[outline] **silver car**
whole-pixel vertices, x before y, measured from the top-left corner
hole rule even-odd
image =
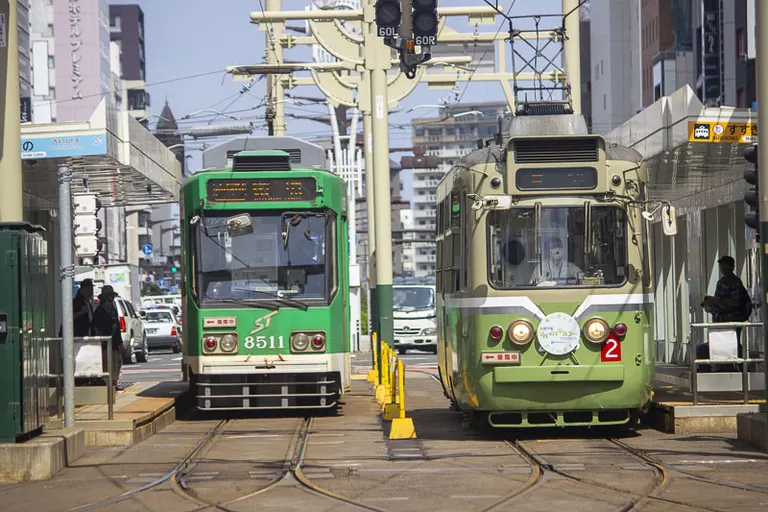
[[[144,311],[142,318],[147,336],[147,343],[150,350],[163,349],[170,349],[175,353],[181,352],[181,336],[180,327],[176,317],[172,309],[160,308],[149,308]]]

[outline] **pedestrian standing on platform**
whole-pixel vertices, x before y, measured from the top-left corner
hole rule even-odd
[[[112,372],[114,380],[113,383],[116,389],[122,365],[122,356],[125,350],[122,339],[120,325],[119,316],[114,299],[118,295],[110,285],[106,285],[102,289],[99,299],[99,304],[93,316],[93,329],[96,335],[101,336],[112,336],[112,355],[113,365]],[[102,353],[103,371],[107,372],[107,341],[102,341]]]
[[[752,311],[752,302],[748,292],[739,277],[735,275],[735,260],[729,256],[724,256],[718,260],[720,271],[722,276],[717,283],[714,296],[706,296],[701,305],[707,312],[713,314],[713,323],[740,322],[748,321]],[[710,359],[709,342],[696,346],[696,359]],[[740,335],[743,328],[736,328],[738,357],[742,357],[742,348]],[[703,371],[708,371],[708,367]]]
[[[81,284],[73,300],[73,333],[74,337],[85,337],[92,334],[92,326],[93,315],[96,307],[93,301],[93,292],[94,294],[93,281],[90,279],[84,279]],[[60,327],[59,338],[63,335],[63,327]]]

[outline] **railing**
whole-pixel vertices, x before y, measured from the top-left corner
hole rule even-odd
[[[749,364],[763,362],[763,358],[749,358],[749,345],[745,341],[747,336],[737,336],[737,329],[762,327],[763,323],[737,322],[722,323],[701,323],[691,324],[691,328],[700,328],[704,330],[704,340],[709,341],[710,359],[697,359],[696,354],[696,349],[692,348],[689,352],[691,368],[691,389],[693,396],[693,405],[698,405],[698,396],[700,392],[742,391],[744,404],[749,404],[750,381],[754,380],[753,390],[765,389],[765,383],[763,373],[749,372]],[[741,364],[741,385],[733,386],[733,372],[713,373],[703,372],[699,373],[698,368],[700,364],[716,365],[723,364]],[[722,350],[733,353],[733,342],[734,338],[736,347],[741,347],[743,357],[712,357],[712,350],[714,345],[716,354]],[[712,330],[719,331],[723,334],[728,335],[733,334],[733,337],[713,337],[709,335]]]
[[[369,372],[367,381],[374,384],[376,400],[381,407],[383,421],[392,421],[389,439],[410,439],[417,438],[412,418],[406,418],[405,401],[405,371],[403,362],[399,358],[397,354],[389,345],[382,341],[380,353],[378,350],[377,333],[372,333],[372,339],[373,367]]]
[[[108,419],[112,420],[114,416],[114,381],[113,370],[114,366],[112,344],[112,338],[107,336],[74,337],[75,350],[75,377],[86,378],[97,378],[106,379],[107,383],[106,401],[108,408]],[[56,406],[55,421],[63,421],[63,355],[61,345],[63,338],[46,338],[51,352],[49,359],[51,370],[48,375],[49,383],[53,380]],[[103,404],[104,400],[100,396],[102,392],[90,393],[84,392],[86,386],[77,386],[76,391],[76,405],[90,405]],[[107,342],[107,372],[99,371],[84,371],[82,368],[78,369],[78,363],[97,365],[102,366],[101,344],[103,340]],[[78,358],[77,348],[80,347],[98,345],[98,355],[88,353]]]

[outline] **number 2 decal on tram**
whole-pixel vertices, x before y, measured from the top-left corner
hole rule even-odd
[[[601,351],[601,362],[614,362],[621,361],[621,345],[616,339],[610,338],[602,344]]]

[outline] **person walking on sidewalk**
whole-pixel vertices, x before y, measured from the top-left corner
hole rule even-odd
[[[99,299],[99,304],[93,316],[93,329],[98,336],[111,336],[112,340],[112,357],[113,363],[112,374],[114,379],[113,383],[116,389],[119,389],[117,385],[122,365],[122,356],[125,350],[122,339],[118,311],[114,300],[118,295],[110,285],[106,285],[102,289]],[[102,341],[102,355],[103,371],[107,372],[107,341]]]

